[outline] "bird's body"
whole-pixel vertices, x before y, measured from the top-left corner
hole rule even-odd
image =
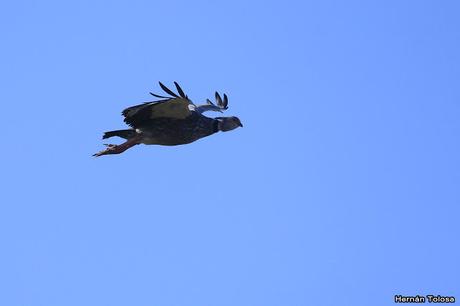
[[[218,120],[210,118],[197,113],[195,113],[184,119],[159,118],[155,120],[155,125],[138,128],[144,133],[144,144],[175,145],[187,144],[195,141],[199,139],[213,134],[218,132]]]
[[[199,106],[194,105],[183,92],[179,85],[175,82],[176,88],[178,89],[180,96],[177,95],[160,83],[160,86],[169,94],[174,97],[165,97],[152,94],[157,97],[164,98],[164,100],[149,102],[127,108],[122,113],[125,117],[125,122],[132,127],[132,129],[120,130],[105,132],[103,139],[117,136],[126,139],[125,143],[118,145],[107,145],[107,149],[93,155],[98,156],[109,154],[118,154],[137,144],[158,145],[172,146],[186,144],[193,142],[199,139],[213,134],[219,131],[228,131],[242,125],[240,121],[237,117],[224,117],[210,118],[203,115],[202,113],[209,110],[218,111],[226,110],[228,101],[226,94],[223,101],[216,92],[217,106],[208,100],[207,104]]]
[[[151,121],[151,125],[145,126],[141,126],[136,129],[123,130],[108,132],[104,135],[111,136],[118,136],[127,139],[132,138],[135,134],[142,135],[141,143],[149,145],[153,144],[170,146],[186,144],[193,142],[199,139],[210,135],[218,131],[218,120],[210,118],[197,114],[193,114],[193,115],[184,119],[164,118],[157,118]]]

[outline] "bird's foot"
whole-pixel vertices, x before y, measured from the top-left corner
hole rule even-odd
[[[139,135],[138,137],[134,137],[121,144],[117,145],[111,144],[104,144],[107,148],[95,154],[92,155],[96,157],[111,154],[119,154],[136,145],[139,144],[141,139]]]
[[[109,154],[117,154],[119,153],[117,149],[118,146],[113,144],[103,144],[107,147],[106,149],[92,155],[96,157]]]

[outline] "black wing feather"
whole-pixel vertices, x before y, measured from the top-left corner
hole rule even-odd
[[[215,95],[215,96],[217,103],[217,104],[220,108],[222,105],[222,99],[218,92],[216,90]]]
[[[187,97],[184,92],[181,88],[177,82],[174,82],[175,85],[178,91],[179,95],[183,98],[187,99]]]
[[[151,92],[149,92],[150,94],[151,95],[158,98],[166,99],[170,99],[171,98],[167,97],[155,94]]]
[[[160,81],[159,83],[160,87],[167,93],[172,96],[174,97],[178,97],[177,94],[176,94],[168,88],[163,84]]]
[[[224,105],[222,105],[224,109],[228,109],[228,98],[226,94],[224,92],[223,104]]]

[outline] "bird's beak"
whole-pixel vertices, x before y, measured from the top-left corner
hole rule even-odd
[[[238,125],[241,127],[243,127],[243,124],[241,123]]]

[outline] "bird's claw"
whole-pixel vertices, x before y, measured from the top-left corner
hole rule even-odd
[[[96,157],[97,157],[108,154],[113,154],[113,152],[117,147],[117,145],[111,144],[103,144],[107,147],[106,149],[92,155]]]

